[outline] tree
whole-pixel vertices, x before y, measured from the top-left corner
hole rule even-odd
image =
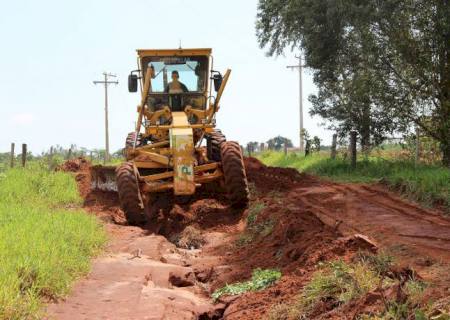
[[[272,150],[276,150],[278,151],[282,149],[286,143],[286,145],[288,148],[292,148],[293,146],[292,142],[290,139],[280,136],[267,140],[268,148]]]
[[[444,164],[450,167],[450,0],[401,0],[367,1],[357,0],[337,1],[315,0],[259,0],[256,28],[261,47],[268,47],[270,55],[279,55],[288,47],[301,49],[305,56],[306,66],[313,70],[314,80],[320,89],[317,96],[312,96],[313,112],[331,121],[331,125],[343,132],[353,129],[360,131],[363,146],[370,144],[368,137],[374,138],[375,143],[381,141],[387,132],[408,130],[415,124],[429,135],[440,142]]]
[[[248,142],[247,145],[247,150],[250,150],[250,152],[254,152],[257,151],[259,144],[260,143],[253,141],[255,142]]]
[[[312,143],[314,151],[319,152],[321,148],[321,140],[318,136],[314,136],[312,140]]]

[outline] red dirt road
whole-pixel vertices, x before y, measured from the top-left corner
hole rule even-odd
[[[437,211],[425,209],[385,190],[380,186],[332,183],[288,169],[265,167],[257,159],[246,159],[247,176],[252,186],[252,204],[263,203],[265,208],[258,214],[256,222],[270,222],[271,232],[258,234],[248,242],[238,244],[245,234],[247,211],[230,210],[223,198],[214,198],[206,191],[200,192],[190,204],[175,204],[170,198],[162,198],[153,204],[153,219],[145,229],[116,224],[124,222],[115,193],[89,192],[89,178],[86,165],[81,165],[77,177],[87,210],[103,219],[111,238],[106,254],[94,260],[92,271],[86,278],[79,281],[65,301],[49,305],[48,309],[49,319],[264,319],[271,305],[294,298],[316,269],[319,262],[341,259],[348,261],[360,250],[384,250],[395,256],[400,266],[413,268],[421,278],[434,284],[433,290],[428,295],[429,299],[450,295],[450,221]],[[249,279],[253,268],[278,268],[284,276],[273,286],[260,292],[251,292],[238,297],[229,297],[214,305],[209,297],[213,290],[227,283]],[[322,310],[313,318],[349,319],[380,301],[355,303],[353,307]],[[175,247],[187,226],[193,229],[205,244],[200,249]]]

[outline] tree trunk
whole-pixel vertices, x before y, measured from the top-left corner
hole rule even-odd
[[[364,154],[368,153],[370,149],[370,127],[371,123],[370,112],[370,104],[368,103],[363,106],[363,117],[361,123],[361,128],[360,132],[361,138],[361,149]]]
[[[443,143],[441,144],[441,148],[443,155],[443,159],[442,161],[443,165],[450,169],[450,140],[447,140],[447,143]]]

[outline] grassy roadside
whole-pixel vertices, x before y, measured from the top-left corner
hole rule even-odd
[[[49,172],[37,163],[31,163],[27,169],[12,169],[0,174],[0,319],[39,319],[43,301],[60,297],[67,293],[72,282],[78,277],[88,271],[91,257],[99,251],[106,239],[103,229],[95,218],[84,213],[79,207],[81,200],[78,194],[75,180],[68,174],[60,172]]]
[[[427,165],[420,165],[416,166],[410,161],[392,159],[388,157],[377,157],[359,158],[357,164],[357,168],[352,170],[348,161],[338,158],[334,160],[330,159],[328,152],[315,154],[305,158],[304,156],[292,153],[286,156],[281,152],[266,152],[256,156],[267,165],[283,167],[292,167],[304,172],[328,178],[334,181],[343,182],[361,182],[368,183],[382,181],[391,187],[402,192],[403,194],[428,206],[435,204],[441,205],[450,213],[450,170],[439,166]]]

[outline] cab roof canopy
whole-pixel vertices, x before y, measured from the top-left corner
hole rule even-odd
[[[189,49],[138,49],[137,52],[140,58],[151,56],[210,56],[212,52],[212,48],[193,48]]]

